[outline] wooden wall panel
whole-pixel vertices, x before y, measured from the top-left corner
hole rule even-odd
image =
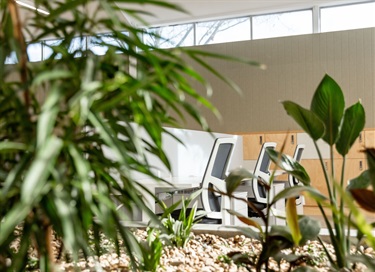
[[[366,127],[375,127],[375,72],[375,40],[374,36],[375,28],[364,29],[266,39],[200,46],[199,49],[217,53],[222,53],[245,59],[258,61],[267,65],[267,69],[263,70],[242,64],[209,59],[208,61],[219,71],[237,83],[242,90],[242,95],[239,95],[225,84],[212,76],[202,69],[201,73],[211,81],[214,92],[210,100],[217,106],[223,118],[219,120],[213,115],[207,112],[207,119],[213,131],[226,132],[286,131],[300,129],[296,123],[286,114],[280,101],[287,100],[292,100],[309,109],[312,96],[320,81],[326,73],[332,76],[342,88],[346,99],[346,107],[361,99],[366,111],[367,118]],[[192,122],[188,122],[187,127],[195,128]]]

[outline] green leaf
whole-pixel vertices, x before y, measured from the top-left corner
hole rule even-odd
[[[329,75],[325,75],[316,90],[313,97],[311,104],[311,111],[315,113],[324,124],[325,126],[325,133],[323,137],[324,141],[331,145],[335,144],[339,136],[340,128],[345,107],[345,103],[344,96],[340,87]]]
[[[236,216],[239,220],[249,226],[255,227],[257,229],[261,232],[262,232],[262,228],[260,224],[256,221],[252,219],[247,217],[242,214],[232,210],[228,210],[226,211],[232,215]]]
[[[373,191],[372,190],[364,189],[351,189],[350,192],[353,197],[362,208],[370,212],[375,212],[375,195]]]
[[[33,85],[39,85],[47,81],[52,81],[57,79],[61,79],[64,80],[74,76],[73,75],[71,71],[63,70],[53,69],[55,70],[51,70],[43,72],[38,74],[38,76],[33,79]]]
[[[319,139],[324,135],[325,129],[324,124],[315,113],[307,109],[306,109],[291,101],[284,101],[282,103],[288,115],[290,115],[301,127],[311,138],[315,141]]]
[[[365,170],[357,177],[353,179],[351,179],[347,187],[347,190],[351,191],[353,189],[364,189],[368,188],[371,184],[370,170]]]
[[[230,196],[233,194],[233,193],[242,182],[246,179],[251,179],[254,177],[252,173],[251,173],[247,170],[243,168],[237,168],[230,172],[230,173],[226,179],[225,178],[226,186],[226,191],[229,197]]]
[[[233,228],[240,230],[245,236],[251,238],[255,239],[260,240],[262,239],[261,234],[261,232],[257,231],[254,230],[254,229],[247,227],[240,227],[234,226]]]
[[[371,180],[372,186],[375,190],[375,149],[373,148],[367,148],[365,149],[368,165],[368,169],[369,179]]]
[[[2,141],[4,142],[0,142],[0,153],[11,152],[9,151],[20,150],[25,150],[27,149],[27,145],[22,143],[7,141]]]
[[[305,185],[309,185],[310,183],[310,178],[308,174],[302,165],[300,164],[291,157],[285,154],[281,154],[277,151],[273,149],[267,149],[266,151],[270,157],[273,162],[280,168],[293,176]]]
[[[315,240],[318,235],[319,235],[321,227],[320,226],[320,222],[317,220],[307,216],[302,216],[304,217],[300,218],[298,222],[301,233],[302,238],[300,241],[299,245],[303,245],[309,240]]]
[[[348,108],[345,112],[342,126],[338,141],[337,140],[336,147],[337,151],[343,156],[347,154],[357,138],[363,129],[365,125],[365,112],[363,107],[361,103],[357,101],[357,103]]]
[[[299,196],[303,193],[305,192],[310,194],[313,198],[322,201],[327,199],[324,195],[319,192],[316,188],[308,186],[292,186],[294,187],[290,187],[283,190],[275,196],[270,204],[271,205],[275,204],[278,201],[282,199],[290,198],[294,198]]]
[[[27,203],[30,205],[39,200],[42,192],[47,182],[49,174],[49,170],[53,169],[56,159],[59,154],[63,144],[61,140],[53,136],[48,138],[44,144],[39,149],[35,159],[26,175],[23,183],[21,189],[21,202]]]
[[[299,245],[300,242],[302,238],[298,222],[298,217],[296,205],[295,200],[294,198],[288,198],[286,202],[286,221],[289,228],[295,245]]]

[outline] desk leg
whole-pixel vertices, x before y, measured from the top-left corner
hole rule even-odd
[[[222,196],[222,209],[221,207],[222,215],[222,225],[231,225],[231,217],[227,210],[231,208],[230,205],[230,198],[226,196]]]
[[[144,200],[147,207],[153,212],[155,212],[156,208],[155,200],[153,196],[148,193],[143,191],[142,194]],[[142,215],[141,220],[142,222],[147,224],[149,222],[150,218],[149,216],[145,211],[141,211]],[[155,195],[156,192],[155,187],[151,187],[153,188],[149,188],[151,192]]]

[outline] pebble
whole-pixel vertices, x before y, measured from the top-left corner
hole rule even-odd
[[[160,267],[156,272],[190,272],[217,272],[236,272],[255,271],[254,268],[247,268],[244,266],[238,266],[225,257],[229,252],[241,252],[256,256],[261,250],[261,245],[259,241],[248,238],[243,235],[237,235],[227,239],[211,234],[201,234],[199,235],[194,235],[185,248],[178,248],[170,246],[164,247],[160,262]],[[88,263],[81,259],[77,266],[83,271],[93,272],[97,266],[101,267],[104,271],[113,271],[130,272],[129,264],[129,259],[123,251],[119,256],[114,253],[105,254],[99,257],[89,258]],[[329,271],[329,265],[326,259],[322,258],[323,250],[319,242],[315,241],[309,241],[307,245],[300,247],[295,251],[299,254],[304,254],[317,259],[319,264],[318,271]],[[271,262],[270,268],[280,272],[289,271],[290,268],[288,263],[282,262],[279,270],[276,262]],[[62,271],[74,271],[74,265],[70,263],[61,262],[60,267]],[[375,252],[373,248],[369,247],[362,247],[362,252],[370,256],[375,257]],[[144,239],[148,236],[143,230],[137,230],[136,234],[140,239]],[[355,271],[358,272],[366,271],[365,265],[358,265]],[[334,252],[331,245],[326,245],[330,253]],[[292,252],[289,250],[285,250],[285,255]]]

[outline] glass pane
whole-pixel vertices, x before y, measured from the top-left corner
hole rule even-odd
[[[108,34],[104,34],[102,35],[88,37],[88,49],[92,51],[95,55],[105,55],[109,48],[109,46],[119,47],[123,47],[124,46],[119,40],[112,36]]]
[[[321,8],[321,32],[337,31],[340,30],[353,29],[371,27],[375,27],[375,2],[371,3],[367,3],[352,5],[341,6],[325,8]]]
[[[82,55],[82,51],[85,51],[86,49],[86,37],[75,37],[77,38],[73,38],[71,41],[68,52],[71,53],[76,52],[74,55],[74,57],[81,57]]]
[[[240,18],[207,22],[196,23],[196,44],[198,45],[219,43],[237,41],[246,40],[250,40],[250,17]]]
[[[7,56],[5,60],[5,64],[16,64],[18,62],[17,57],[15,52],[13,52],[8,56]]]
[[[275,37],[288,36],[304,34],[312,33],[313,29],[312,22],[312,10],[303,10],[305,11],[300,11],[281,13],[256,16],[253,17],[253,39],[257,39]]]
[[[51,49],[55,46],[59,46],[62,42],[62,39],[58,39],[60,40],[48,40],[44,41],[43,48],[43,60],[45,60],[51,57],[52,53],[53,53],[53,49]],[[61,53],[58,53],[55,58],[58,59],[62,58],[61,57]]]
[[[194,45],[194,24],[182,24],[184,25],[169,26],[165,27],[153,28],[148,30],[148,34],[144,34],[143,38],[145,43],[152,46],[159,48],[171,48],[183,46],[190,46]]]
[[[30,62],[37,62],[42,60],[42,44],[40,43],[33,43],[27,45],[27,54]]]

